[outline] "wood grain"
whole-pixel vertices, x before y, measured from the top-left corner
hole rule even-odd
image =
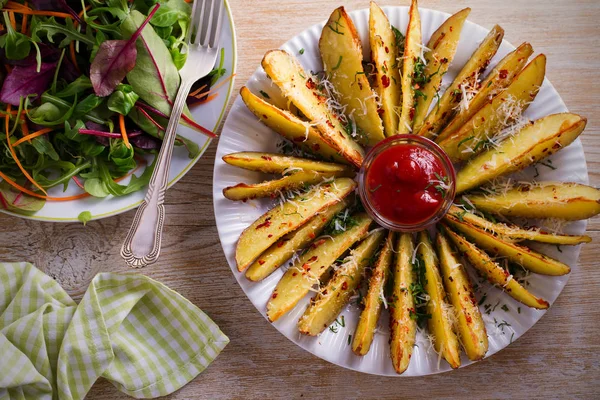
[[[216,146],[214,142],[200,161],[167,195],[167,222],[164,234],[164,246],[160,261],[142,272],[176,290],[210,315],[230,338],[231,343],[210,367],[196,379],[169,398],[174,399],[288,398],[437,398],[592,398],[600,395],[600,345],[597,330],[600,325],[600,298],[597,293],[600,282],[600,217],[590,221],[589,228],[594,242],[583,247],[579,265],[574,268],[567,286],[549,312],[525,335],[503,351],[475,365],[446,374],[421,378],[385,378],[356,373],[325,362],[295,346],[268,324],[245,297],[230,271],[219,244],[212,207],[212,167]],[[450,12],[469,6],[473,9],[469,19],[488,28],[499,22],[506,31],[505,39],[515,44],[526,41],[548,56],[548,75],[571,111],[582,114],[589,119],[583,139],[592,185],[600,186],[600,115],[597,110],[600,99],[600,54],[596,48],[600,32],[600,3],[596,0],[535,0],[423,1],[420,6]],[[81,297],[95,273],[102,271],[128,271],[117,254],[133,217],[131,212],[87,225],[33,222],[0,215],[0,261],[29,260],[58,280],[77,300]],[[265,51],[274,48],[312,24],[325,20],[331,11],[342,2],[330,0],[229,0],[235,20],[239,51],[236,92],[257,67]],[[127,399],[107,381],[100,380],[88,395],[89,399]],[[368,0],[343,2],[351,10],[368,7]],[[381,1],[381,5],[393,5],[399,2]]]

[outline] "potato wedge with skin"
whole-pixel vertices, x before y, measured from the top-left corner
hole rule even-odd
[[[447,235],[454,243],[458,250],[481,275],[487,278],[489,282],[498,286],[516,300],[530,307],[538,309],[546,309],[550,306],[548,302],[535,296],[527,290],[515,280],[509,272],[504,269],[499,265],[484,252],[461,236],[444,225],[446,229],[445,231]]]
[[[378,113],[378,106],[373,92],[362,65],[363,56],[361,42],[353,22],[342,6],[334,10],[323,29],[319,42],[319,48],[325,72],[327,77],[339,95],[337,100],[344,106],[346,106],[345,113],[356,125],[357,135],[356,140],[363,145],[373,146],[385,138],[381,119]]]
[[[523,113],[535,98],[542,84],[545,75],[546,57],[542,54],[532,60],[517,76],[509,86],[474,114],[472,118],[457,131],[444,139],[437,141],[438,145],[444,150],[453,162],[464,161],[476,155],[484,150],[489,142]]]
[[[390,23],[387,17],[383,11],[375,2],[371,1],[370,6],[369,29],[369,37],[371,49],[371,55],[376,71],[376,84],[375,89],[379,96],[381,103],[381,117],[383,124],[384,132],[387,137],[397,134],[399,123],[399,117],[398,113],[401,105],[401,81],[399,67],[399,63],[397,59],[400,50],[397,46],[396,37],[393,31]]]
[[[313,336],[320,334],[336,319],[362,281],[365,270],[369,265],[385,234],[382,229],[373,233],[366,238],[354,249],[350,251],[350,260],[345,262],[337,269],[332,277],[320,293],[315,296],[303,315],[298,322],[298,328],[301,333]]]
[[[412,289],[415,279],[412,260],[414,249],[414,241],[411,233],[401,233],[397,245],[397,252],[396,259],[393,265],[393,289],[392,298],[390,302],[390,352],[393,366],[396,372],[401,374],[408,368],[416,338],[417,321],[411,317],[411,313],[415,308]]]
[[[461,193],[479,186],[499,176],[510,174],[523,169],[551,155],[572,143],[586,127],[587,119],[575,114],[567,113],[560,113],[547,116],[537,120],[524,127],[512,137],[502,142],[496,147],[492,148],[470,160],[463,169],[458,172],[457,176],[456,193]]]
[[[496,95],[507,87],[521,71],[527,63],[528,59],[533,53],[533,47],[528,43],[523,43],[515,50],[503,58],[486,77],[480,84],[480,89],[468,103],[468,108],[461,108],[455,116],[450,122],[440,133],[436,140],[439,141],[455,132],[459,129],[478,111]]]
[[[239,271],[245,270],[255,259],[280,238],[286,234],[293,231],[307,222],[317,213],[330,206],[339,202],[356,188],[356,184],[351,178],[338,178],[332,182],[319,185],[304,195],[305,201],[288,201],[282,205],[277,205],[259,218],[242,232],[236,247],[236,261]]]
[[[558,276],[567,274],[571,271],[569,266],[559,261],[530,249],[524,246],[508,242],[484,230],[468,224],[451,215],[446,215],[444,221],[456,231],[458,231],[472,240],[477,246],[491,254],[503,257],[519,265],[532,272],[544,275]]]
[[[448,68],[454,57],[459,41],[463,25],[471,10],[470,8],[465,8],[451,16],[433,33],[427,45],[428,50],[425,54],[426,66],[424,72],[427,82],[419,89],[423,95],[418,97],[416,103],[413,125],[413,131],[418,132],[423,124],[432,102],[437,95],[440,89],[443,75],[447,72]]]
[[[347,176],[350,174],[344,173],[321,173],[313,171],[299,171],[275,180],[270,180],[255,184],[250,184],[242,183],[223,189],[223,194],[225,198],[235,201],[245,201],[251,199],[270,197],[278,197],[282,191],[298,189],[306,186],[320,183],[334,177]]]
[[[401,112],[398,130],[398,134],[407,134],[412,132],[416,101],[415,100],[414,74],[415,66],[421,54],[422,39],[420,13],[419,15],[417,0],[412,0],[409,12],[409,19],[405,41],[403,63],[401,75],[401,85],[402,93]]]
[[[368,291],[364,299],[364,308],[360,315],[353,339],[352,346],[352,350],[356,355],[363,356],[369,352],[375,332],[376,327],[381,311],[385,286],[390,274],[389,272],[392,259],[394,240],[394,232],[390,231],[387,236],[386,240],[378,258],[369,281],[369,286]]]
[[[517,242],[527,240],[545,243],[563,245],[574,245],[591,242],[591,237],[584,235],[562,235],[545,232],[535,228],[525,229],[515,225],[510,225],[502,223],[495,223],[488,220],[459,207],[452,205],[449,210],[448,214],[471,225],[492,233],[506,241],[511,242]]]
[[[323,230],[327,225],[337,214],[345,209],[351,201],[347,198],[331,206],[313,217],[305,224],[296,230],[288,234],[269,247],[265,252],[261,254],[247,270],[245,275],[248,280],[255,281],[260,281],[268,276],[292,257],[295,252],[305,247],[313,241]]]
[[[545,182],[534,185],[518,185],[502,193],[491,195],[471,195],[465,196],[479,210],[499,215],[532,218],[557,218],[567,220],[580,220],[590,218],[600,213],[600,190],[583,184],[562,182]]]
[[[434,337],[434,345],[435,351],[443,357],[453,369],[459,368],[460,364],[459,343],[453,326],[451,312],[453,312],[450,305],[446,302],[446,296],[439,270],[439,261],[430,241],[427,231],[419,231],[418,238],[417,252],[419,257],[419,262],[424,263],[426,281],[425,284],[425,289],[430,298],[426,305],[426,312],[432,316],[428,321],[428,330]]]
[[[341,256],[355,243],[363,239],[367,234],[372,221],[367,214],[363,213],[353,216],[358,224],[331,238],[327,237],[317,239],[300,258],[298,262],[294,263],[286,272],[276,286],[267,304],[267,316],[270,322],[275,321],[294,307],[311,289],[315,285],[320,283],[320,279],[336,260]]]
[[[303,68],[295,58],[282,50],[272,50],[267,52],[262,61],[262,66],[267,74],[283,93],[311,122],[320,131],[322,139],[356,167],[360,167],[364,156],[364,149],[350,137],[339,119],[327,105],[327,96],[318,89],[316,80],[307,72]]]
[[[324,139],[320,131],[307,122],[303,121],[288,111],[280,109],[262,99],[250,92],[248,88],[244,86],[240,91],[241,98],[252,113],[264,124],[305,151],[318,155],[326,160],[343,163],[351,163],[338,152],[335,147],[330,146],[329,142]]]
[[[476,77],[484,71],[492,58],[496,53],[502,41],[504,35],[504,31],[500,26],[495,25],[458,74],[452,83],[446,90],[437,104],[427,116],[420,130],[416,133],[431,139],[435,138],[455,114],[455,110],[460,101],[460,96],[456,94],[460,89],[461,85],[468,84],[475,84]]]
[[[436,246],[440,260],[440,270],[447,296],[455,311],[457,319],[457,332],[463,348],[468,358],[474,361],[482,359],[488,350],[488,340],[485,325],[475,297],[471,281],[466,271],[459,261],[442,229],[439,228],[436,240]]]
[[[298,157],[286,156],[276,153],[250,152],[239,152],[233,153],[223,156],[223,161],[230,165],[249,170],[267,173],[280,174],[302,170],[319,172],[324,173],[344,174],[351,175],[354,169],[346,165],[321,161]]]

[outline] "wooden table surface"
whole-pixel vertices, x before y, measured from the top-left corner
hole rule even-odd
[[[591,398],[600,396],[600,298],[597,294],[600,287],[600,219],[590,220],[589,231],[595,242],[583,247],[579,265],[574,268],[566,288],[548,313],[520,339],[499,353],[470,367],[440,375],[421,378],[387,378],[361,374],[332,365],[300,349],[269,325],[247,299],[231,274],[220,245],[214,220],[211,183],[216,142],[213,142],[202,159],[166,196],[167,219],[161,261],[141,271],[176,290],[206,312],[230,338],[231,342],[209,368],[189,384],[168,398],[174,399],[285,398],[396,398],[400,397],[549,398]],[[588,117],[588,126],[582,137],[592,185],[600,186],[600,115],[597,108],[600,103],[600,52],[596,49],[600,35],[600,2],[593,0],[428,1],[422,0],[419,6],[450,12],[469,6],[473,9],[469,19],[489,29],[497,22],[506,30],[505,39],[515,44],[526,41],[548,56],[547,74],[571,111]],[[131,211],[122,215],[83,225],[34,222],[0,215],[0,261],[30,261],[59,281],[73,297],[79,300],[95,273],[103,271],[128,271],[119,257],[120,246],[135,213]],[[259,64],[263,54],[309,26],[324,20],[342,2],[338,0],[230,0],[236,27],[238,46],[238,65],[235,94]],[[89,399],[127,399],[105,380],[100,380],[88,395]],[[343,1],[349,10],[368,7],[368,0]],[[382,5],[400,3],[381,0]]]

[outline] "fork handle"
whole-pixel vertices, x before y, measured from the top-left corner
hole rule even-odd
[[[160,253],[165,214],[164,199],[168,184],[169,169],[178,125],[185,103],[193,82],[182,81],[174,102],[170,118],[163,138],[163,142],[157,158],[154,170],[144,199],[137,210],[131,227],[122,246],[121,254],[129,266],[139,268],[152,264],[157,261]]]

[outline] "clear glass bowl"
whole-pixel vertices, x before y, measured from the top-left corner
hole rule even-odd
[[[456,176],[454,166],[445,152],[434,142],[424,137],[411,134],[391,136],[382,141],[370,150],[365,157],[358,176],[358,191],[364,207],[367,212],[377,223],[386,228],[394,231],[409,232],[422,230],[436,223],[446,214],[454,199],[455,193],[455,186]],[[442,202],[436,212],[426,219],[414,224],[402,224],[396,221],[392,221],[381,214],[373,205],[366,183],[366,179],[367,173],[373,162],[382,152],[392,147],[406,145],[408,144],[419,146],[431,152],[439,161],[442,167],[444,173],[448,178],[448,189]]]

